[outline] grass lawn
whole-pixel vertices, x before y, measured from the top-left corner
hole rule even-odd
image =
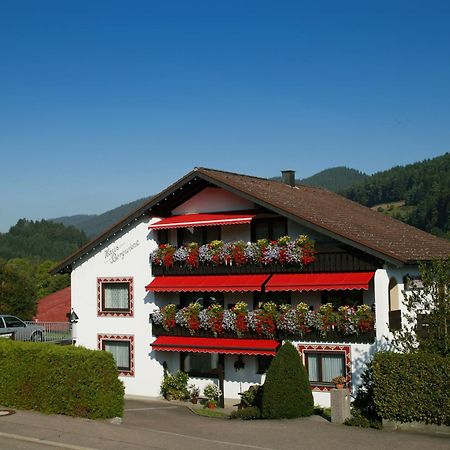
[[[229,414],[224,412],[220,409],[210,409],[206,408],[199,406],[201,407],[189,407],[190,410],[194,413],[201,416],[208,417],[216,418],[227,419],[229,418]]]

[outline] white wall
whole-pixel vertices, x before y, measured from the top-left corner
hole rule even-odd
[[[150,353],[150,343],[154,340],[149,322],[149,314],[154,310],[153,294],[148,294],[145,290],[145,286],[152,280],[149,262],[149,254],[156,246],[152,233],[148,231],[149,219],[142,219],[96,248],[88,257],[76,262],[72,275],[72,306],[80,318],[76,328],[77,336],[77,344],[92,349],[98,349],[97,334],[114,335],[133,335],[135,349],[134,353],[135,369],[135,377],[120,376],[125,385],[127,394],[135,395],[158,396],[162,370],[160,365]],[[133,317],[97,317],[97,277],[128,277],[133,276],[134,300],[134,312]]]
[[[223,189],[212,187],[206,187],[206,188],[176,208],[172,211],[173,215],[199,213],[207,213],[224,211],[235,211],[251,209],[255,207],[254,203],[244,199],[230,192]]]

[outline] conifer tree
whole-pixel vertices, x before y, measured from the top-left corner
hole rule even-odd
[[[269,368],[266,377],[263,390],[262,403],[262,417],[270,419],[285,418],[292,418],[313,415],[314,405],[311,389],[304,366],[301,360],[299,352],[290,342],[286,342],[278,351]]]

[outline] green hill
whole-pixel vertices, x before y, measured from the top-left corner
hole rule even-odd
[[[364,181],[356,184],[340,193],[350,199],[370,207],[377,205],[377,209],[381,212],[385,212],[416,227],[438,235],[450,238],[449,218],[450,214],[450,152],[441,156],[404,166],[398,166],[388,170],[376,173]],[[402,204],[395,204],[402,201]]]
[[[338,167],[328,168],[309,177],[295,180],[296,184],[302,184],[324,188],[334,192],[338,192],[347,189],[356,183],[364,180],[369,177],[368,175],[355,169],[348,168],[343,166]],[[281,176],[271,177],[271,180],[281,181]]]
[[[96,236],[134,210],[150,198],[151,197],[142,198],[126,204],[124,204],[118,207],[98,215],[85,215],[67,216],[58,218],[50,219],[53,222],[61,223],[67,225],[72,225],[81,230],[84,231],[89,238]]]
[[[356,183],[366,180],[369,176],[366,174],[357,170],[345,167],[337,167],[324,170],[310,177],[300,180],[300,183],[312,186],[321,187],[334,192],[338,192],[349,188]]]
[[[0,258],[8,259],[15,258],[36,258],[42,260],[51,260],[56,261],[64,258],[88,241],[88,238],[84,232],[72,226],[66,226],[46,220],[34,221],[24,219],[20,219],[7,233],[0,233]]]

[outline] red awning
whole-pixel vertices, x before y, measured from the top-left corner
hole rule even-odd
[[[236,292],[261,291],[263,283],[268,279],[268,274],[259,274],[255,275],[223,275],[201,276],[165,276],[157,277],[145,287],[147,291],[166,292]]]
[[[239,339],[217,338],[184,337],[174,336],[159,336],[151,345],[154,350],[163,351],[185,352],[208,353],[240,354],[253,355],[275,355],[276,351],[280,344],[279,341],[267,339]]]
[[[243,224],[250,223],[255,216],[251,214],[234,214],[218,213],[216,214],[195,214],[181,215],[165,218],[156,223],[152,224],[147,228],[152,229],[160,229],[183,228],[204,226],[225,225]]]
[[[274,274],[270,279],[265,286],[266,292],[275,291],[299,291],[322,290],[346,290],[361,289],[368,290],[368,285],[375,272],[357,272],[355,273],[337,273],[297,274]]]

